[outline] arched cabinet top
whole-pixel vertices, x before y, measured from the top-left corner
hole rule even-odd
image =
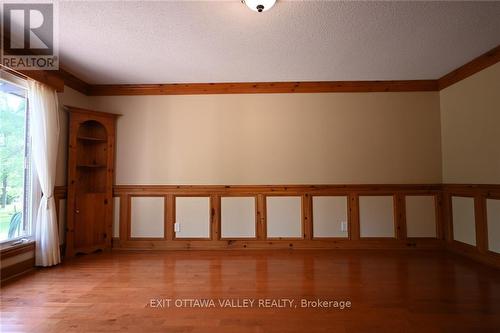
[[[79,125],[77,135],[77,139],[81,140],[99,142],[108,142],[108,131],[105,124],[102,123],[97,120],[88,120],[82,121]]]
[[[118,117],[123,116],[120,114],[110,113],[92,110],[90,110],[82,108],[64,105],[64,110],[70,113],[84,114],[88,116],[92,116],[98,118],[102,117],[107,118],[117,119]]]

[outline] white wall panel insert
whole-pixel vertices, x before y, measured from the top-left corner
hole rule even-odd
[[[164,238],[164,197],[131,197],[131,237],[139,237]]]
[[[474,198],[468,197],[462,197],[452,196],[452,208],[453,230],[453,239],[470,245],[476,245],[475,219],[474,204]]]
[[[407,237],[436,237],[436,209],[434,196],[406,196],[405,200],[406,208],[406,219]]]
[[[113,237],[119,237],[120,217],[120,198],[118,197],[114,197],[113,200],[114,200],[113,213]]]
[[[256,235],[256,224],[255,197],[221,197],[221,238],[254,238]]]
[[[348,237],[347,220],[347,196],[313,196],[313,237]]]
[[[394,237],[395,235],[394,217],[393,196],[360,196],[359,199],[360,223],[360,237]]]
[[[176,238],[210,238],[210,197],[176,197],[175,204],[175,213],[176,233]]]
[[[276,238],[280,237],[287,238],[297,238],[302,237],[302,219],[301,196],[271,196],[266,198],[267,212],[267,238]]]
[[[489,250],[500,254],[500,200],[494,199],[487,199],[487,218],[488,240],[488,244]]]

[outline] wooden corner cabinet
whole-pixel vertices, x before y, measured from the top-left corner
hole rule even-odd
[[[65,256],[71,257],[79,253],[89,253],[99,250],[111,249],[113,212],[113,194],[116,120],[119,115],[66,106],[69,115],[68,158],[68,177],[66,243]]]

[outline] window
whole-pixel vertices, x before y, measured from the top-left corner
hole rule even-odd
[[[0,242],[10,241],[31,235],[32,200],[30,158],[29,149],[30,145],[29,126],[29,118],[27,98],[27,91],[22,86],[4,79],[0,79]]]

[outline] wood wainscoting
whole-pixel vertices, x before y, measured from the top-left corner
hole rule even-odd
[[[444,246],[444,235],[441,185],[432,184],[428,185],[301,185],[257,186],[165,185],[118,185],[114,187],[114,197],[118,200],[119,208],[115,207],[116,220],[119,224],[113,237],[113,248],[118,249],[257,249],[274,248],[321,249],[391,249],[414,248],[440,248]],[[176,238],[174,229],[176,197],[209,197],[210,214],[209,220],[209,237],[199,238]],[[255,237],[247,238],[222,238],[221,233],[221,197],[255,197]],[[301,197],[301,234],[296,237],[268,237],[267,232],[266,198],[280,196]],[[345,196],[347,205],[346,209],[347,231],[345,237],[315,237],[313,233],[313,199],[317,196]],[[374,237],[362,237],[360,230],[359,196],[381,196],[392,197],[394,231],[392,236]],[[132,199],[141,197],[162,198],[164,203],[163,234],[152,237],[137,237],[132,235]],[[432,237],[407,237],[405,198],[411,196],[429,196],[434,198],[435,231]],[[56,190],[58,198],[64,198],[62,187]]]
[[[449,251],[469,257],[480,262],[500,268],[500,253],[491,251],[488,242],[489,237],[487,211],[487,199],[500,200],[500,185],[478,184],[446,184],[442,186],[443,198],[443,208],[444,218],[443,223],[445,231],[446,247]],[[475,233],[475,244],[468,244],[455,240],[453,229],[452,197],[464,197],[473,199],[474,205],[473,209],[474,213]],[[500,219],[494,222],[500,224]]]
[[[488,242],[487,200],[500,200],[500,185],[480,184],[420,184],[416,185],[326,185],[230,186],[198,185],[115,185],[114,196],[120,206],[115,208],[116,231],[113,238],[113,249],[145,250],[188,249],[264,249],[268,248],[285,249],[390,249],[417,248],[441,248],[473,259],[492,266],[500,267],[500,254],[490,249]],[[210,205],[210,237],[201,239],[191,238],[176,238],[174,229],[175,219],[175,202],[176,197],[208,197]],[[301,198],[301,224],[302,236],[293,238],[268,238],[266,232],[267,227],[266,198],[275,196],[293,196]],[[221,197],[255,197],[255,238],[222,238],[221,233]],[[347,200],[347,215],[348,231],[346,237],[314,237],[313,226],[313,199],[317,196],[345,196]],[[394,237],[361,237],[359,198],[365,196],[391,196],[393,200]],[[140,197],[162,198],[164,204],[163,229],[163,237],[132,237],[131,231],[132,199]],[[433,196],[435,205],[435,220],[436,224],[435,237],[408,237],[407,224],[406,198],[410,196]],[[466,197],[474,199],[475,244],[468,244],[454,239],[452,203],[452,197]],[[57,187],[55,191],[56,205],[59,210],[59,201],[66,197],[66,187]]]
[[[35,243],[32,241],[29,242],[9,247],[0,249],[0,279],[2,284],[8,281],[13,280],[33,270],[35,263]]]

